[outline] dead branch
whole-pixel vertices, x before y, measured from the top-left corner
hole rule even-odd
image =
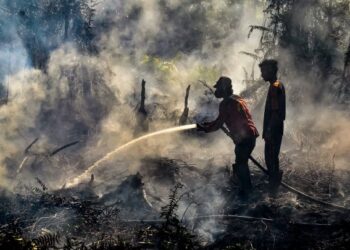
[[[48,190],[47,186],[37,177],[36,176],[36,180],[41,187],[43,191],[44,191]]]
[[[203,84],[203,86],[205,86],[208,90],[209,88],[209,91],[213,94],[214,94],[214,90],[204,81],[202,80],[198,80],[199,82]]]
[[[189,85],[186,90],[184,111],[183,112],[179,120],[179,124],[182,125],[186,124],[188,117],[189,113],[188,102],[189,94],[191,86],[192,85]]]
[[[61,147],[60,147],[52,152],[53,153],[49,154],[50,157],[67,148],[79,143],[79,141],[75,141],[73,142],[72,142]]]
[[[264,26],[254,25],[250,25],[250,27],[249,25],[250,29],[248,33],[248,37],[249,39],[251,35],[254,30],[259,30],[263,32],[272,32],[272,30]]]
[[[28,154],[30,149],[39,139],[40,138],[36,138],[32,143],[30,143],[24,151],[25,154]]]
[[[257,61],[262,59],[261,58],[259,55],[249,52],[243,51],[238,52],[241,54],[242,54],[252,57],[253,59]]]

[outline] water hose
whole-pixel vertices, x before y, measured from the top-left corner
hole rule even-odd
[[[293,187],[289,185],[282,181],[281,184],[281,186],[285,188],[289,191],[296,194],[300,197],[307,199],[321,205],[338,209],[339,210],[341,210],[349,212],[350,210],[350,209],[336,204],[326,202],[306,194],[304,192],[300,191]],[[250,156],[249,158],[264,174],[269,175],[268,170],[263,167],[254,157]],[[232,138],[227,128],[223,127],[221,127],[222,131],[231,138]]]
[[[289,191],[294,193],[301,197],[302,197],[319,204],[322,205],[335,208],[346,211],[350,211],[350,209],[336,204],[326,202],[313,197],[308,195],[301,191],[300,191],[289,185],[284,182],[281,182],[281,185]],[[267,175],[268,175],[268,171],[264,168],[262,167],[260,163],[251,156],[248,158],[263,172]]]

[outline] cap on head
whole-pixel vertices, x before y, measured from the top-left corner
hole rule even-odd
[[[214,93],[215,97],[220,98],[225,98],[230,96],[234,93],[233,92],[231,80],[230,78],[222,76],[219,79],[214,86],[215,90],[216,89]]]
[[[216,88],[222,87],[224,89],[232,89],[232,82],[230,78],[228,77],[223,76],[219,78],[219,79],[213,87]]]

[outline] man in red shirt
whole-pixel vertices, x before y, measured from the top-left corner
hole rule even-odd
[[[268,59],[259,64],[261,71],[262,78],[270,84],[266,100],[264,117],[263,132],[263,138],[265,141],[265,160],[269,175],[269,181],[270,191],[275,194],[281,182],[283,172],[279,169],[279,156],[282,140],[284,128],[284,122],[286,115],[286,103],[285,90],[283,84],[277,79],[278,65],[277,60]]]
[[[255,146],[256,139],[259,135],[245,101],[240,97],[233,94],[231,79],[227,77],[220,77],[215,86],[213,87],[216,89],[214,94],[216,98],[223,98],[223,100],[220,104],[219,109],[219,114],[216,120],[202,124],[197,124],[198,131],[203,131],[207,133],[215,131],[221,128],[225,124],[229,131],[229,135],[235,144],[235,151],[236,159],[233,167],[234,172],[238,178],[240,189],[240,195],[246,197],[250,192],[252,188],[248,163],[249,157]]]

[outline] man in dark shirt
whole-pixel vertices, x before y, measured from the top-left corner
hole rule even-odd
[[[255,146],[256,139],[259,135],[246,104],[242,98],[233,94],[231,79],[227,77],[220,77],[215,86],[214,87],[216,90],[214,95],[218,98],[223,98],[223,100],[220,104],[219,109],[219,114],[216,120],[202,124],[197,124],[198,130],[207,132],[207,133],[215,131],[221,128],[225,125],[229,131],[229,135],[237,146],[235,148],[236,162],[233,166],[234,168],[234,172],[238,178],[240,189],[240,195],[246,198],[252,188],[249,169],[248,166],[248,159]]]
[[[263,130],[263,138],[265,141],[265,160],[269,173],[269,182],[271,192],[276,192],[281,181],[283,172],[279,168],[279,156],[284,127],[284,122],[286,115],[286,111],[285,90],[283,85],[277,78],[278,65],[277,61],[269,59],[271,60],[265,60],[261,63],[259,65],[262,77],[265,81],[270,83],[266,101],[265,108]]]

